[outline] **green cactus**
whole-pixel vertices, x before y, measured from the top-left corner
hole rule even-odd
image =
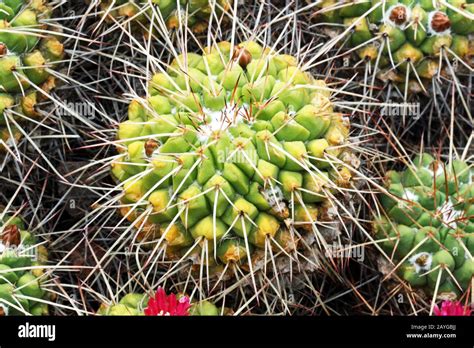
[[[144,315],[143,312],[144,308],[146,308],[148,301],[148,297],[143,294],[131,293],[124,296],[118,303],[110,305],[102,304],[98,311],[97,310],[97,315],[112,316],[135,316]]]
[[[177,260],[187,253],[206,254],[207,264],[216,270],[227,265],[249,266],[269,248],[280,251],[301,248],[294,233],[316,233],[316,223],[333,222],[327,213],[333,196],[342,188],[349,186],[352,174],[349,167],[353,158],[348,148],[349,125],[347,120],[333,110],[329,89],[324,82],[299,69],[294,57],[275,53],[253,42],[245,42],[233,48],[228,42],[223,42],[206,49],[202,55],[189,53],[174,60],[167,70],[156,74],[150,83],[149,96],[146,100],[134,100],[129,107],[128,120],[119,125],[117,143],[122,157],[113,163],[112,172],[123,188],[122,213],[140,229],[139,241],[153,242],[165,246],[169,258]]]
[[[26,230],[23,222],[20,218],[1,214],[3,217],[0,222],[0,312],[4,315],[48,315],[48,304],[39,300],[48,300],[49,296],[43,288],[42,284],[44,280],[43,270],[35,267],[42,264],[46,261],[47,255],[45,248],[41,246],[36,246],[33,236]]]
[[[203,301],[193,304],[190,310],[190,315],[195,316],[216,316],[220,315],[220,310],[212,303],[208,301]]]
[[[176,29],[181,25],[186,24],[196,33],[200,33],[205,30],[212,15],[218,15],[230,9],[231,3],[229,0],[219,0],[215,1],[203,0],[152,0],[153,8],[150,8],[148,1],[140,0],[117,0],[112,2],[111,0],[101,0],[100,5],[101,9],[115,20],[122,18],[128,20],[132,19],[136,29],[149,27],[149,20],[158,16],[157,11],[160,14],[169,30]]]
[[[414,287],[423,289],[428,294],[434,294],[438,285],[437,295],[459,296],[471,287],[471,282],[474,275],[474,168],[464,161],[454,160],[447,165],[427,154],[414,158],[414,166],[400,172],[390,171],[386,177],[386,187],[389,194],[384,195],[381,200],[385,215],[375,221],[376,236],[385,252],[390,256],[398,267],[398,272],[401,277]]]
[[[468,0],[447,0],[449,6],[442,5],[437,1],[426,1],[422,0],[408,1],[386,0],[367,0],[363,1],[345,0],[338,1],[332,0],[325,0],[321,3],[319,20],[328,23],[338,23],[343,24],[347,27],[354,25],[350,33],[349,44],[353,47],[357,47],[356,53],[359,58],[366,61],[377,62],[379,68],[386,68],[396,73],[391,75],[395,82],[405,82],[406,73],[409,68],[410,81],[417,82],[413,69],[422,81],[430,80],[440,69],[440,51],[442,47],[449,58],[453,59],[455,55],[467,64],[473,64],[469,61],[474,53],[474,45],[470,35],[474,34],[474,3]],[[389,76],[382,73],[381,76]]]
[[[27,118],[34,118],[39,116],[35,106],[42,96],[35,88],[41,88],[46,94],[55,86],[55,78],[49,72],[59,60],[63,58],[64,51],[63,46],[56,36],[44,32],[48,28],[44,21],[50,18],[52,10],[47,1],[41,0],[24,1],[16,0],[14,1],[4,1],[0,3],[0,132],[1,136],[0,145],[0,151],[5,150],[12,142],[16,141],[21,137],[21,133],[9,119],[13,118],[18,122],[23,121]]]

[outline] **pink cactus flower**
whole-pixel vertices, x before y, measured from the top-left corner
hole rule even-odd
[[[156,293],[154,298],[151,298],[148,303],[148,307],[144,310],[145,316],[189,316],[190,302],[188,297],[184,296],[179,299],[177,299],[175,294],[167,295],[163,288],[159,288]]]
[[[440,309],[438,305],[435,305],[434,310],[434,315],[437,316],[470,316],[471,314],[471,310],[468,306],[464,306],[458,301],[451,301],[447,300],[442,302],[441,307]]]

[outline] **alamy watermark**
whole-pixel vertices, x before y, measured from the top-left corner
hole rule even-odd
[[[407,102],[400,103],[396,103],[389,100],[388,102],[382,104],[381,115],[391,117],[408,117],[412,118],[416,120],[420,118],[421,114],[420,107],[420,103],[405,103]]]
[[[4,256],[13,256],[21,258],[29,258],[33,261],[38,261],[38,257],[39,255],[37,246],[23,245],[7,245],[0,242],[0,258]]]
[[[96,115],[96,111],[92,104],[85,102],[64,102],[58,107],[57,112],[58,116],[64,117],[67,116],[76,116],[83,117],[89,119],[94,119]]]
[[[227,163],[242,164],[257,163],[259,159],[258,155],[256,151],[247,151],[243,149],[227,149],[225,150],[219,150],[217,153],[217,159],[218,163]]]
[[[365,258],[365,250],[363,246],[357,245],[342,245],[338,243],[334,242],[333,244],[329,245],[325,252],[325,257],[336,258],[351,258],[356,260],[359,262],[363,262]]]
[[[42,338],[46,339],[51,342],[55,341],[56,337],[56,325],[50,325],[44,324],[46,325],[31,324],[27,322],[18,326],[18,338],[27,338],[31,339],[31,338],[35,339]]]

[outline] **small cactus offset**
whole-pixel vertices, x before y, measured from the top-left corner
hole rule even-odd
[[[381,198],[384,216],[375,221],[376,236],[382,248],[393,261],[399,275],[413,287],[423,289],[427,295],[451,299],[456,298],[472,288],[474,272],[474,168],[463,160],[454,160],[450,163],[444,163],[427,154],[414,158],[414,166],[400,172],[392,171],[388,172],[385,183],[388,193]]]
[[[23,1],[19,0],[12,0],[0,2],[0,135],[0,151],[4,151],[14,142],[23,136],[16,123],[39,117],[37,105],[55,86],[55,78],[51,71],[56,63],[63,58],[64,51],[63,46],[56,36],[51,34],[52,28],[45,22],[50,18],[52,10],[48,1],[40,0]]]
[[[459,69],[464,65],[472,65],[472,57],[474,53],[474,45],[471,37],[474,32],[474,4],[467,0],[448,0],[446,4],[437,1],[425,0],[408,1],[388,0],[366,0],[362,1],[342,0],[324,0],[320,6],[319,17],[320,22],[343,24],[345,28],[353,25],[348,42],[354,49],[359,58],[376,66],[382,70],[378,72],[378,76],[384,80],[388,78],[398,83],[404,83],[408,76],[411,86],[420,86],[411,90],[423,91],[419,84],[425,84],[440,73],[450,75],[449,64],[444,64],[448,60],[452,61],[459,60]]]
[[[128,120],[119,125],[117,144],[121,157],[113,163],[112,172],[123,188],[122,212],[140,231],[137,239],[146,247],[164,249],[169,259],[180,260],[191,258],[211,273],[234,272],[233,266],[241,267],[252,274],[258,269],[266,269],[274,254],[289,258],[278,267],[288,270],[290,259],[297,259],[307,251],[312,253],[301,262],[315,255],[310,246],[317,243],[324,251],[323,229],[335,233],[338,216],[334,196],[351,185],[353,156],[348,147],[349,121],[333,110],[329,89],[323,81],[317,80],[299,68],[295,57],[278,54],[253,42],[244,42],[234,47],[227,41],[206,49],[202,55],[188,53],[174,60],[168,69],[154,75],[147,99],[134,100],[129,107]]]
[[[97,312],[97,315],[112,316],[133,316],[144,315],[144,310],[147,306],[149,299],[145,294],[130,293],[126,295],[117,303],[109,305],[103,303]]]
[[[200,301],[200,302],[193,304],[190,308],[190,315],[193,316],[216,316],[220,315],[220,310],[216,306],[216,305],[209,301]]]
[[[37,267],[45,262],[47,257],[47,253],[44,247],[36,245],[33,236],[26,230],[25,225],[21,218],[7,215],[0,213],[0,262],[0,311],[1,315],[48,315],[48,306],[46,302],[48,298],[48,293],[41,287],[44,280],[43,270]]]
[[[120,0],[116,1],[106,0],[99,1],[101,10],[115,21],[125,20],[130,21],[134,24],[136,29],[149,27],[151,19],[154,19],[151,25],[158,27],[157,22],[159,17],[164,21],[168,30],[172,30],[184,26],[191,28],[195,33],[201,33],[207,28],[212,16],[218,16],[230,9],[231,3],[229,0],[147,0]],[[89,2],[96,3],[98,1],[90,0]]]

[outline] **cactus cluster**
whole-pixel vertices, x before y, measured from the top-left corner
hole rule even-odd
[[[138,24],[135,28],[148,28],[150,19],[159,16],[164,20],[168,30],[172,30],[184,25],[190,28],[197,33],[203,32],[207,27],[212,16],[218,16],[230,8],[230,1],[226,0],[153,0],[148,1],[142,0],[120,0],[116,1],[106,0],[101,0],[100,5],[101,10],[115,20],[123,19],[132,20],[132,24]],[[154,21],[153,25],[157,25]]]
[[[35,241],[32,235],[25,229],[25,225],[21,218],[7,215],[0,213],[2,217],[0,223],[0,315],[48,315],[48,306],[45,301],[48,299],[48,295],[42,287],[42,283],[44,279],[43,269],[35,267],[44,263],[47,257],[45,247],[35,245]]]
[[[471,134],[470,95],[474,47],[474,0],[355,0],[279,1],[238,2],[230,0],[85,0],[81,3],[61,0],[0,0],[0,199],[5,206],[0,206],[0,315],[189,316],[248,315],[401,315],[405,314],[468,315],[474,289],[474,172],[471,142],[464,142]],[[410,157],[418,148],[420,138],[421,148],[440,149],[437,157],[421,152],[416,158]],[[391,103],[403,97],[418,103]],[[354,55],[355,65],[349,65],[348,53]],[[54,88],[62,80],[68,88]],[[26,225],[20,215],[36,223]]]
[[[38,90],[42,89],[47,94],[55,85],[55,77],[49,72],[54,68],[54,64],[63,58],[64,51],[63,46],[56,36],[51,34],[51,29],[46,23],[51,14],[51,8],[46,0],[5,0],[0,3],[0,135],[0,151],[5,150],[11,143],[22,136],[12,119],[18,122],[38,117],[37,104],[44,96]]]
[[[454,160],[448,164],[434,159],[431,155],[424,154],[413,159],[414,166],[399,172],[393,171],[387,172],[386,183],[388,194],[384,195],[381,200],[385,215],[375,221],[376,236],[381,246],[397,267],[398,274],[413,287],[422,289],[431,296],[454,298],[462,294],[471,287],[474,271],[474,168],[462,160]]]
[[[144,244],[165,247],[169,258],[177,260],[193,254],[212,271],[227,265],[240,265],[251,271],[258,260],[266,259],[269,250],[284,254],[309,247],[304,238],[314,237],[322,226],[334,224],[336,205],[331,203],[340,190],[351,185],[353,155],[348,148],[349,121],[334,110],[330,98],[330,90],[323,81],[317,80],[299,68],[293,56],[278,54],[253,42],[244,42],[234,47],[227,41],[205,49],[202,55],[188,53],[174,60],[167,70],[153,75],[147,100],[135,100],[129,105],[128,120],[119,125],[117,147],[122,156],[114,162],[112,172],[123,188],[122,213],[140,229],[138,240]]]
[[[472,37],[474,30],[474,3],[469,0],[447,0],[446,5],[442,2],[429,0],[366,0],[362,1],[344,0],[324,0],[321,5],[320,20],[324,22],[344,24],[345,28],[354,25],[347,43],[356,49],[356,53],[361,60],[369,61],[381,68],[379,77],[389,78],[396,82],[405,83],[407,74],[410,81],[414,84],[424,83],[438,74],[446,59],[453,61],[454,56],[466,64],[472,64],[471,60],[474,53],[474,47]]]

